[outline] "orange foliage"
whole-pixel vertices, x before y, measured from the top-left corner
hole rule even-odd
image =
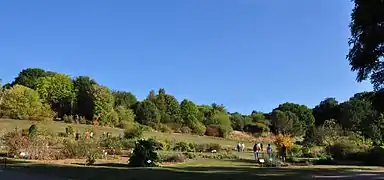
[[[287,147],[288,150],[291,149],[294,144],[294,141],[292,137],[290,136],[279,134],[275,136],[275,140],[274,143],[275,144],[277,148],[281,148],[283,144]]]

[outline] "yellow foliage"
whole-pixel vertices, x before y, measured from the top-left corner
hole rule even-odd
[[[274,143],[276,146],[276,147],[280,149],[281,148],[283,144],[287,147],[288,150],[292,148],[294,144],[294,142],[291,136],[284,135],[280,134],[279,134],[275,136],[275,140]]]

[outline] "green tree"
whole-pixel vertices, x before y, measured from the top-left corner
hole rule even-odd
[[[133,110],[125,107],[123,106],[117,106],[119,107],[115,107],[115,111],[117,112],[119,119],[119,123],[123,123],[134,122],[135,118],[136,115],[135,115]]]
[[[360,131],[364,129],[363,125],[368,125],[367,122],[372,122],[374,118],[375,119],[376,119],[378,115],[376,111],[374,110],[370,101],[355,99],[351,99],[351,100],[341,103],[339,107],[340,111],[338,119],[343,128],[349,130],[356,131]],[[361,122],[366,122],[364,123]]]
[[[318,126],[323,124],[325,120],[334,119],[338,118],[339,108],[338,104],[339,105],[338,101],[334,98],[326,98],[325,100],[321,101],[319,105],[315,106],[315,107],[313,110],[313,115],[315,118],[315,124]]]
[[[219,112],[214,115],[211,122],[213,124],[207,124],[210,125],[219,125],[221,133],[221,136],[224,137],[228,136],[231,131],[233,130],[231,124],[230,115],[227,115],[229,114],[223,112]]]
[[[56,73],[50,72],[46,72],[45,70],[38,68],[26,68],[21,71],[15,79],[15,81],[11,83],[11,86],[18,84],[21,85],[28,87],[32,89],[36,89],[36,86],[38,82],[38,79],[42,77],[51,76],[55,74]]]
[[[274,131],[277,133],[287,134],[294,135],[302,135],[304,130],[304,129],[298,118],[295,113],[288,111],[285,112],[280,110],[274,110],[272,113],[272,126],[274,127]]]
[[[167,94],[163,88],[162,88],[158,90],[158,94],[154,99],[153,103],[154,102],[161,116],[161,122],[164,123],[182,123],[182,120],[181,115],[179,102],[177,100],[174,96]]]
[[[160,123],[160,119],[161,117],[159,112],[155,104],[152,102],[148,100],[144,100],[138,104],[138,106],[136,109],[136,121],[140,123],[145,125],[156,124]]]
[[[4,95],[0,104],[0,109],[2,109],[2,115],[14,119],[25,119],[38,120],[42,118],[45,119],[47,118],[50,119],[53,117],[53,113],[48,105],[42,103],[37,92],[27,87],[20,85],[14,85],[13,87],[4,90]]]
[[[192,129],[193,132],[201,135],[205,133],[205,127],[203,123],[202,122],[202,116],[197,106],[191,101],[185,99],[181,102],[180,106],[182,118],[184,120],[184,124]]]
[[[279,110],[284,112],[288,112],[288,111],[293,113],[298,117],[299,121],[304,129],[305,131],[307,127],[311,127],[314,124],[315,120],[315,119],[312,113],[312,110],[310,109],[306,106],[293,103],[282,103],[284,104],[280,104],[275,110]]]
[[[75,91],[75,97],[76,95],[74,106],[74,114],[84,117],[88,120],[92,120],[93,118],[93,111],[94,105],[92,91],[92,87],[97,84],[97,82],[89,77],[87,76],[79,76],[74,79],[73,82],[74,87]]]
[[[353,71],[357,71],[357,81],[360,82],[369,78],[375,89],[379,89],[383,86],[384,80],[384,60],[383,62],[384,49],[382,46],[384,42],[384,28],[383,24],[384,20],[384,1],[380,0],[353,0],[354,6],[351,16],[351,22],[350,26],[351,36],[349,42],[351,47],[347,56],[349,62]]]
[[[114,105],[114,101],[113,96],[110,90],[106,86],[94,85],[92,87],[92,95],[93,105],[94,103],[93,111],[94,119],[99,120],[100,124],[103,125],[118,125],[119,121],[119,119],[118,114],[114,111],[113,107]]]
[[[115,107],[120,106],[122,106],[126,108],[132,108],[132,107],[136,102],[137,104],[137,98],[131,92],[119,91],[113,91],[112,93],[114,97],[115,105]]]
[[[71,114],[72,107],[74,100],[74,87],[72,83],[72,79],[68,75],[60,74],[54,74],[56,75],[42,77],[38,79],[36,85],[36,89],[40,95],[41,98],[51,105],[52,109],[56,112],[58,117],[62,117],[66,114]]]
[[[245,121],[245,117],[239,113],[237,112],[233,113],[232,113],[230,117],[231,122],[232,126],[233,129],[239,131],[243,131],[246,123]]]

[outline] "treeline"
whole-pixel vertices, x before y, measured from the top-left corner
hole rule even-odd
[[[384,117],[381,102],[383,96],[381,91],[357,93],[347,101],[340,103],[334,98],[327,98],[319,103],[313,110],[307,106],[288,102],[279,105],[271,112],[266,113],[254,111],[249,114],[229,113],[223,105],[214,104],[208,105],[199,105],[189,100],[185,99],[180,102],[171,94],[167,94],[164,89],[160,89],[156,92],[152,89],[144,101],[138,101],[134,94],[130,92],[111,90],[107,87],[99,84],[93,79],[87,76],[81,76],[72,78],[68,75],[47,71],[37,68],[28,68],[21,71],[12,83],[5,84],[2,88],[0,98],[0,116],[4,118],[38,120],[49,119],[62,120],[69,123],[75,122],[79,123],[126,128],[134,123],[139,123],[164,132],[177,132],[226,137],[232,130],[242,131],[259,134],[278,133],[300,136],[313,134],[317,127],[321,127],[326,120],[334,120],[343,130],[357,133],[378,143],[383,139],[384,131]]]

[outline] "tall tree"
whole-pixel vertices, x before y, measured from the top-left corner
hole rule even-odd
[[[384,63],[383,59],[384,53],[384,0],[353,0],[354,6],[351,16],[351,21],[350,28],[351,36],[349,42],[351,47],[347,56],[352,70],[357,72],[357,81],[360,82],[369,78],[375,89],[379,89],[383,87],[384,83]]]
[[[44,69],[36,68],[27,68],[22,70],[11,84],[11,86],[15,85],[16,84],[22,85],[28,87],[32,89],[36,89],[36,86],[38,82],[38,79],[42,77],[51,76],[55,74],[55,73],[43,70]]]
[[[148,125],[155,124],[159,123],[161,117],[159,112],[156,106],[153,102],[148,100],[145,100],[139,103],[135,113],[136,115],[136,121],[142,124]]]
[[[52,108],[57,114],[58,117],[62,117],[66,114],[71,114],[72,106],[74,99],[74,88],[72,83],[72,79],[67,75],[63,74],[54,74],[56,75],[42,77],[38,79],[36,85],[36,89],[39,93],[41,98],[50,104]]]
[[[281,104],[274,110],[280,110],[286,112],[291,112],[295,114],[298,118],[304,129],[305,130],[313,125],[315,121],[315,119],[312,113],[312,109],[310,109],[306,106],[293,103],[287,103],[289,102]]]
[[[114,104],[114,100],[111,92],[108,87],[97,85],[93,85],[92,88],[92,98],[94,106],[93,107],[93,111],[94,119],[98,119],[102,126],[103,125],[116,125],[119,123],[119,119],[118,115],[114,110],[113,108]]]
[[[97,85],[96,81],[87,76],[78,76],[80,77],[76,77],[73,81],[75,92],[76,99],[74,105],[75,103],[74,113],[80,116],[84,117],[88,120],[92,120],[93,118],[93,108],[94,106],[92,92],[92,87],[93,85]]]
[[[201,134],[201,135],[205,133],[205,127],[203,123],[202,122],[202,116],[197,106],[191,101],[185,99],[185,100],[182,101],[180,106],[181,110],[182,119],[184,120],[184,124],[192,129],[193,132],[197,134]]]
[[[313,115],[315,118],[315,123],[317,126],[321,125],[326,121],[324,120],[337,119],[338,113],[339,112],[338,107],[338,101],[334,98],[326,98],[325,100],[321,101],[319,105],[315,106],[315,107],[313,110]]]
[[[122,106],[126,108],[132,108],[132,107],[136,102],[137,104],[137,99],[135,95],[134,96],[131,92],[119,91],[113,91],[112,94],[114,97],[115,103],[115,107],[120,106]]]

